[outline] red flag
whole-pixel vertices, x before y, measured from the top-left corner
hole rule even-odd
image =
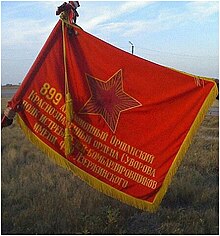
[[[74,32],[70,35],[65,27],[64,37],[62,37],[62,25],[59,21],[11,102],[12,109],[22,102],[22,110],[18,112],[18,120],[21,127],[29,139],[44,151],[59,164],[65,167],[76,174],[90,185],[108,195],[141,209],[152,211],[157,209],[190,143],[206,112],[217,96],[217,88],[215,83],[211,80],[194,76],[155,64],[123,51],[89,34],[76,26],[72,26]]]

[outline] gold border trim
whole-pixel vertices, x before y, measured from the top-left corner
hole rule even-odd
[[[117,199],[124,203],[128,204],[137,208],[151,212],[155,212],[158,208],[171,182],[172,178],[175,174],[189,146],[196,131],[203,120],[205,115],[212,104],[216,98],[218,92],[216,84],[215,85],[210,92],[202,106],[188,133],[177,154],[171,166],[159,191],[156,195],[154,202],[152,203],[147,202],[147,201],[135,198],[116,189],[102,182],[86,172],[74,165],[51,148],[36,136],[26,125],[22,119],[18,114],[17,120],[21,128],[31,142],[52,158],[55,163],[65,168],[73,173],[77,175],[91,186],[109,196]]]

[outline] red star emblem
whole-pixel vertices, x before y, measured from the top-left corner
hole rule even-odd
[[[105,82],[86,74],[86,76],[91,94],[91,96],[79,113],[94,114],[101,115],[111,130],[115,132],[117,127],[121,112],[137,107],[142,105],[138,101],[126,93],[123,88],[122,69],[117,72]]]

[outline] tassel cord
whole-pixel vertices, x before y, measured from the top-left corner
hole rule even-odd
[[[65,95],[66,113],[66,120],[65,135],[64,139],[65,147],[65,155],[67,156],[72,153],[73,148],[72,141],[72,137],[70,133],[71,129],[70,126],[73,119],[73,107],[71,95],[69,89],[68,81],[67,68],[66,50],[65,35],[65,24],[63,20],[62,22],[62,30],[63,48],[63,55],[64,69],[64,73],[65,91]]]
[[[65,35],[65,24],[63,20],[62,22],[62,31],[63,47],[63,56],[64,68],[65,84],[65,94],[69,93],[68,79],[67,72],[67,67],[66,54],[66,50]]]

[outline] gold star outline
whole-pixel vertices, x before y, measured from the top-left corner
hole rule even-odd
[[[123,85],[122,68],[106,81],[103,81],[94,77],[90,75],[86,74],[86,77],[88,84],[90,90],[91,96],[80,111],[81,114],[89,114],[100,115],[104,120],[112,132],[115,133],[120,117],[121,113],[128,110],[141,106],[142,104],[124,91]]]

